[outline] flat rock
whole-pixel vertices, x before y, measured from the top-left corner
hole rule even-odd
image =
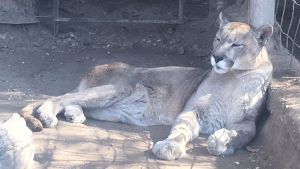
[[[32,163],[34,154],[34,147],[32,141],[32,133],[27,127],[24,119],[19,116],[19,114],[13,114],[13,116],[8,120],[0,125],[0,169],[25,169],[30,167]]]

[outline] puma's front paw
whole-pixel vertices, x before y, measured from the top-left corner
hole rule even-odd
[[[224,128],[223,129],[217,130],[214,134],[209,136],[207,144],[208,145],[207,150],[208,148],[209,153],[218,156],[229,155],[234,153],[234,147],[231,145],[229,144],[231,143],[233,138],[234,138],[237,136],[237,132],[233,130],[228,130]]]
[[[185,155],[185,144],[180,143],[180,142],[167,139],[166,140],[160,141],[156,143],[152,149],[153,154],[160,159],[167,160],[174,160],[180,158],[184,153]]]
[[[67,121],[74,123],[84,123],[86,119],[86,117],[84,115],[83,111],[81,107],[77,105],[70,105],[65,107],[65,111],[64,116],[65,116]]]
[[[57,103],[50,101],[45,101],[37,110],[37,115],[39,119],[42,123],[44,127],[49,128],[56,126],[58,121],[56,117],[56,116],[62,109],[62,107]]]

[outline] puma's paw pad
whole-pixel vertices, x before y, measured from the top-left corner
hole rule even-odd
[[[86,117],[85,117],[82,109],[81,106],[75,105],[70,105],[65,107],[65,111],[64,115],[67,121],[73,123],[84,123],[86,119]]]
[[[181,145],[181,144],[175,141],[170,140],[166,139],[167,140],[160,141],[156,143],[152,149],[153,154],[160,159],[167,160],[175,160],[179,158],[184,154],[185,154],[185,145]]]
[[[214,134],[209,136],[207,143],[208,147],[207,148],[209,153],[218,156],[229,155],[234,153],[234,147],[233,147],[229,144],[232,142],[232,138],[236,137],[237,136],[237,132],[233,130],[228,130],[224,128],[223,129],[217,130]]]
[[[59,105],[53,102],[49,101],[45,101],[37,110],[37,116],[38,118],[42,123],[44,127],[49,128],[56,126],[58,121],[56,117],[57,114],[60,110],[61,109]]]

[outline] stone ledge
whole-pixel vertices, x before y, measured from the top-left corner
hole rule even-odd
[[[258,138],[263,146],[265,153],[269,155],[267,161],[268,164],[272,164],[268,168],[289,169],[300,168],[300,104],[300,85],[299,79],[279,79],[281,80],[274,81],[270,91],[267,105],[270,115],[267,121],[264,126],[263,126]]]

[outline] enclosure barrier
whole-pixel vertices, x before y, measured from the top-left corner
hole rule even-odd
[[[300,29],[300,3],[295,0],[276,0],[276,4],[275,13],[277,22],[275,22],[276,26],[278,27],[280,32],[279,36],[282,47],[284,47],[293,55],[298,59],[300,58],[300,37],[299,33]],[[290,65],[292,64],[292,60],[291,58]]]
[[[58,31],[58,23],[61,22],[85,22],[104,23],[149,23],[168,24],[179,24],[183,23],[183,0],[178,0],[178,17],[177,19],[167,20],[163,20],[151,19],[153,20],[140,19],[136,20],[132,19],[111,19],[91,18],[72,18],[62,17],[59,15],[60,1],[61,0],[53,0],[53,5],[52,16],[35,16],[38,18],[52,18],[53,24],[53,31],[54,35],[57,35]]]

